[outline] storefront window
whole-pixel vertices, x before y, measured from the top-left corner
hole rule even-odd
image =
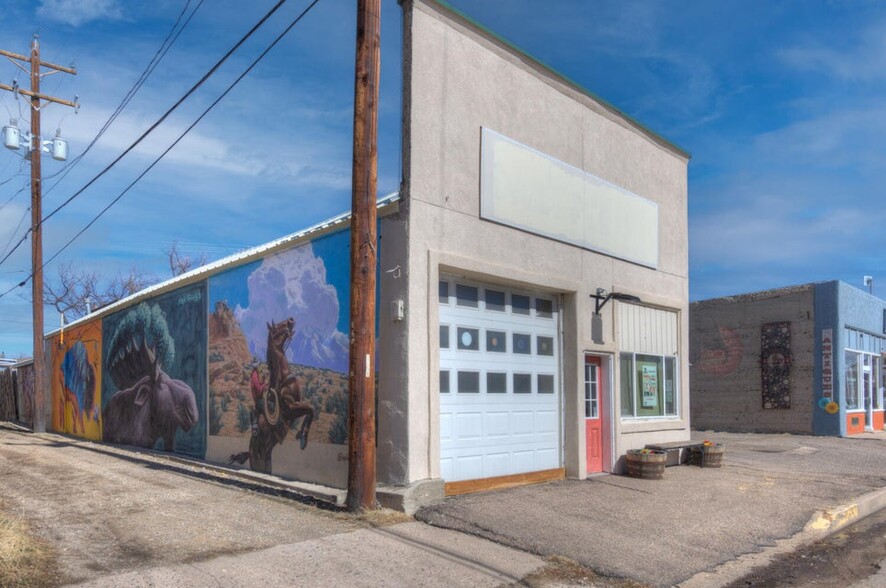
[[[621,403],[621,415],[627,417],[634,417],[633,388],[633,376],[632,372],[633,360],[633,355],[622,353],[620,359]]]
[[[676,368],[676,361],[674,357],[626,353],[621,353],[620,358],[622,416],[641,418],[669,416],[676,416],[678,402]]]
[[[845,384],[846,406],[849,410],[860,409],[859,386],[859,354],[852,351],[845,351]]]

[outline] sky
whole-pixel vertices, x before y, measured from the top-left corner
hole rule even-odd
[[[883,189],[886,184],[886,107],[886,4],[872,0],[549,0],[452,0],[451,5],[693,155],[689,165],[690,300],[695,300],[836,278],[862,288],[863,275],[874,276],[873,293],[886,296]],[[134,267],[161,280],[170,277],[166,252],[175,242],[181,254],[214,260],[304,228],[349,209],[356,3],[352,0],[321,0],[197,126],[79,238],[46,267],[51,281],[60,262],[108,275]],[[72,167],[43,157],[44,215],[78,192],[193,86],[275,3],[271,0],[155,0],[0,0],[0,48],[26,55],[33,35],[38,33],[43,61],[76,66],[77,76],[60,73],[43,78],[42,92],[81,103],[79,110],[51,104],[42,111],[43,136],[50,138],[58,128],[69,143],[70,161],[84,151],[139,78],[182,12],[193,16],[164,57],[101,139]],[[44,258],[50,258],[136,178],[199,116],[308,4],[307,0],[290,0],[142,144],[44,224]],[[379,124],[379,195],[396,191],[400,172],[400,10],[396,0],[382,0],[382,73]],[[29,164],[13,151],[0,150],[0,252],[17,243],[29,223]],[[0,298],[0,352],[12,357],[31,354],[30,285]],[[30,248],[27,240],[0,267],[0,293],[16,285],[30,273]],[[0,90],[0,119],[16,118],[28,128],[28,105]],[[28,85],[28,77],[7,60],[0,62],[0,83]],[[58,314],[47,308],[47,330],[58,325]]]

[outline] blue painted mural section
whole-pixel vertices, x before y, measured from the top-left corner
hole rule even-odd
[[[814,432],[818,435],[846,435],[845,375],[846,363],[844,350],[848,349],[878,353],[886,352],[886,301],[844,282],[834,281],[815,285],[816,349],[815,363],[816,401],[822,398],[823,366],[822,331],[829,328],[833,335],[833,351],[832,355],[834,400],[839,404],[839,413],[831,415],[817,404],[814,414]]]
[[[845,420],[842,409],[837,415],[826,412],[823,397],[823,382],[829,377],[832,399],[840,404],[840,378],[837,374],[842,374],[842,353],[837,351],[840,349],[839,304],[838,282],[815,283],[814,298],[815,328],[815,345],[813,411],[813,434],[818,435],[839,436],[845,434]],[[829,342],[823,342],[823,334],[824,330],[830,330],[830,359],[829,374],[823,373],[825,369],[823,357],[824,347]]]

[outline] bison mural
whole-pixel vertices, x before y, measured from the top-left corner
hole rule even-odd
[[[89,360],[86,346],[80,341],[76,341],[65,354],[60,368],[62,383],[62,398],[61,415],[64,415],[65,404],[69,404],[72,408],[73,432],[75,434],[85,434],[84,417],[94,421],[98,420],[99,408],[95,402],[96,384],[96,372]]]

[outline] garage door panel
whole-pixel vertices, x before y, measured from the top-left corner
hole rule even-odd
[[[505,437],[509,436],[510,432],[509,421],[510,423],[510,415],[508,411],[501,411],[497,412],[486,412],[486,422],[487,426],[486,433],[486,438]]]
[[[440,370],[448,374],[448,391],[440,393],[441,431],[441,465],[441,473],[446,481],[456,481],[528,472],[559,467],[562,452],[560,434],[560,395],[558,311],[554,297],[492,286],[492,304],[488,309],[485,297],[486,286],[479,284],[456,288],[465,281],[453,278],[443,278],[448,282],[449,299],[440,303]],[[473,294],[476,287],[476,304],[457,306],[454,295],[457,290]]]
[[[454,468],[454,459],[450,457],[441,457],[441,476],[446,480],[453,479],[455,475]]]
[[[553,469],[559,467],[559,452],[552,449],[550,450],[540,450],[535,452],[536,466],[535,470],[542,470]]]
[[[453,437],[453,429],[452,425],[453,419],[450,413],[441,413],[441,426],[440,424],[441,441],[445,442],[451,440]]]
[[[534,424],[535,416],[533,412],[529,411],[514,411],[511,415],[513,426],[513,436],[522,436],[534,434]]]
[[[502,476],[508,474],[510,470],[510,453],[493,453],[485,455],[484,473],[484,477]]]
[[[518,451],[511,454],[513,470],[514,469],[521,472],[529,472],[541,469],[535,466],[535,451],[527,450],[525,451]]]
[[[539,411],[535,413],[536,429],[539,433],[556,433],[559,429],[559,414],[555,411]]]
[[[485,477],[483,471],[483,455],[469,455],[455,458],[455,475],[461,479],[475,479]]]
[[[455,417],[456,429],[456,433],[459,440],[472,440],[481,439],[483,435],[482,423],[483,419],[483,413],[479,412],[466,413],[457,413]]]

